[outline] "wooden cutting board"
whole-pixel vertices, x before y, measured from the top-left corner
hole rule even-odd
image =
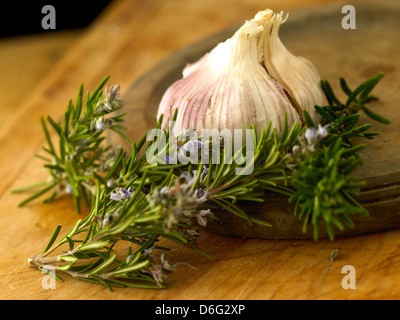
[[[289,20],[279,29],[282,41],[292,53],[305,57],[312,61],[319,71],[321,78],[329,80],[338,96],[344,98],[339,88],[339,77],[344,77],[352,88],[381,71],[386,74],[373,92],[380,100],[371,104],[371,108],[391,120],[391,125],[380,124],[362,115],[361,121],[373,124],[372,130],[381,134],[372,141],[367,141],[367,147],[361,154],[365,163],[354,174],[357,178],[367,181],[367,185],[357,199],[369,212],[369,217],[355,215],[351,218],[356,227],[334,232],[339,236],[349,236],[400,227],[400,164],[399,95],[400,71],[398,60],[400,53],[400,43],[397,38],[400,28],[400,2],[381,2],[362,3],[356,7],[356,29],[343,30],[341,23],[340,5],[301,10],[289,15]],[[129,135],[137,138],[137,121],[144,119],[148,129],[154,127],[159,103],[164,92],[172,83],[182,77],[182,71],[185,65],[195,61],[219,43],[232,36],[239,26],[233,27],[176,52],[155,66],[125,92],[126,111],[136,116],[128,117],[127,124],[130,129]],[[212,221],[207,228],[214,232],[236,236],[279,239],[301,239],[314,237],[310,227],[307,233],[302,233],[302,223],[293,214],[293,206],[288,204],[287,198],[280,195],[269,194],[264,203],[241,207],[247,214],[272,223],[272,228],[259,225],[249,226],[246,221],[214,207],[213,212],[219,217],[219,221]],[[327,237],[326,230],[321,223],[320,234],[322,238]]]
[[[335,23],[340,24],[341,16],[340,7],[348,2],[344,0],[283,0],[266,2],[262,0],[177,0],[117,0],[71,47],[65,55],[37,85],[31,93],[21,92],[25,99],[19,107],[13,109],[0,127],[0,221],[2,228],[0,238],[0,299],[66,300],[115,299],[127,300],[248,299],[400,299],[400,257],[398,250],[400,243],[400,229],[351,237],[339,237],[332,241],[253,239],[227,236],[205,231],[199,244],[200,248],[211,255],[213,259],[208,259],[185,247],[172,245],[168,240],[161,240],[160,245],[171,248],[167,258],[171,263],[180,262],[187,263],[194,267],[183,264],[167,279],[171,288],[164,290],[116,289],[113,293],[101,286],[79,281],[63,275],[63,282],[57,282],[55,290],[47,290],[42,287],[43,273],[28,266],[27,258],[41,252],[57,224],[62,224],[61,237],[70,230],[78,218],[84,217],[86,212],[78,216],[69,197],[61,197],[49,206],[37,201],[19,209],[16,204],[26,198],[26,194],[10,194],[11,189],[46,179],[48,175],[43,169],[43,162],[33,157],[45,142],[38,117],[48,115],[61,120],[68,99],[75,97],[79,84],[83,81],[86,89],[92,91],[105,75],[111,74],[110,84],[120,83],[123,94],[127,93],[128,103],[138,101],[129,89],[139,76],[168,54],[252,16],[256,11],[268,6],[272,9],[291,11],[291,22],[302,12],[299,7],[306,7],[305,11],[321,10],[311,6],[336,2],[337,18]],[[396,65],[392,72],[384,67],[396,60],[396,39],[394,43],[380,49],[389,57],[384,59],[365,51],[357,57],[337,56],[337,51],[326,50],[325,55],[330,64],[339,61],[344,70],[342,74],[353,84],[382,70],[387,72],[376,92],[381,98],[382,107],[394,103],[399,86]],[[139,103],[136,110],[131,109],[131,134],[137,139],[153,122],[146,122],[146,112]],[[381,113],[392,118],[391,132],[380,126],[382,143],[386,145],[390,139],[397,139],[398,117],[388,114],[383,107]],[[344,289],[341,284],[344,276],[341,269],[347,265],[355,266],[356,274],[356,289]],[[360,76],[368,67],[350,73],[345,65],[354,59],[367,60],[376,59],[369,72]],[[398,30],[398,21],[392,21],[389,28],[385,27],[379,36],[384,37],[386,32],[392,33]],[[380,153],[378,159],[389,163],[396,150],[383,149],[391,153],[383,159]],[[384,85],[392,89],[391,96],[381,96]],[[329,258],[333,249],[338,249],[338,254],[334,262]],[[358,0],[355,5],[359,13],[365,0]],[[369,35],[358,39],[358,46],[370,39]],[[33,59],[24,59],[28,71]],[[371,22],[381,18],[371,12]],[[330,74],[321,74],[325,78],[334,81]],[[321,24],[317,30],[332,28]],[[155,310],[142,310],[152,315]],[[366,161],[376,158],[372,153]],[[362,29],[358,22],[356,33]],[[317,68],[324,67],[321,61]],[[371,50],[380,51],[372,46]]]

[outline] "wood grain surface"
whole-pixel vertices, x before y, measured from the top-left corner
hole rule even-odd
[[[37,79],[37,84],[16,108],[3,116],[0,132],[0,222],[2,229],[0,236],[0,299],[369,299],[400,299],[400,231],[396,230],[348,238],[339,238],[333,241],[244,239],[204,232],[200,248],[212,255],[212,259],[205,258],[188,249],[162,242],[172,249],[169,255],[170,262],[185,262],[193,266],[182,265],[169,278],[170,289],[161,290],[116,289],[113,293],[102,287],[78,281],[66,276],[54,289],[45,290],[42,286],[43,273],[28,266],[27,259],[41,251],[48,240],[56,224],[62,224],[64,233],[70,229],[78,217],[69,198],[61,198],[48,206],[36,201],[20,209],[15,205],[26,196],[10,194],[11,189],[39,181],[47,176],[40,160],[33,157],[44,141],[38,117],[48,114],[58,119],[62,116],[68,99],[75,97],[80,83],[84,82],[87,90],[92,90],[105,75],[111,75],[110,83],[118,83],[123,91],[132,86],[139,77],[164,58],[177,50],[252,17],[255,12],[265,8],[291,11],[301,7],[326,4],[338,1],[307,0],[263,1],[188,0],[138,1],[116,1],[71,45],[69,49],[44,77]],[[346,265],[353,265],[356,271],[356,289],[342,289],[342,268]],[[144,130],[145,122],[139,117],[135,120],[137,132]],[[329,254],[338,248],[338,257],[332,262]]]
[[[0,80],[0,99],[1,103],[0,112],[0,127],[5,123],[10,114],[14,113],[21,103],[31,92],[41,78],[44,77],[61,58],[68,49],[71,44],[81,35],[82,30],[74,30],[70,31],[60,31],[53,33],[5,38],[0,41]]]
[[[400,3],[374,1],[357,4],[357,28],[349,32],[344,30],[338,20],[338,14],[341,10],[342,4],[333,4],[296,10],[279,30],[280,39],[291,52],[308,59],[315,65],[323,79],[328,79],[341,100],[345,101],[344,93],[340,90],[339,78],[345,75],[346,79],[352,88],[381,71],[386,75],[373,92],[380,98],[368,106],[391,120],[391,125],[377,123],[361,113],[360,124],[372,123],[372,130],[381,133],[377,138],[367,142],[367,147],[359,153],[365,161],[352,175],[367,182],[356,199],[369,211],[369,216],[355,215],[350,217],[354,224],[354,228],[335,229],[335,236],[351,236],[386,230],[400,227],[400,213],[395,208],[400,207],[400,133],[397,129],[400,125],[400,114],[398,106],[398,90],[396,85],[387,85],[399,83],[400,75],[397,59],[400,54],[400,44],[397,40],[399,27]],[[146,121],[146,128],[153,127],[160,102],[165,92],[171,84],[182,78],[182,71],[187,64],[195,62],[219,43],[231,37],[239,26],[235,25],[222,32],[206,38],[175,52],[157,64],[140,78],[134,85],[126,90],[124,97],[126,105],[123,111],[136,116],[125,119],[128,129],[126,134],[133,138],[143,135],[145,131],[139,133],[138,119]],[[240,208],[250,216],[269,222],[273,228],[255,224],[251,227],[245,220],[215,206],[212,210],[219,220],[211,220],[207,225],[207,230],[227,235],[272,239],[313,239],[313,228],[308,228],[307,232],[303,232],[303,224],[294,213],[294,204],[288,204],[287,196],[271,193],[266,195],[264,203],[241,203]],[[319,238],[329,238],[323,220],[319,228]],[[110,136],[114,141],[129,149],[131,144],[122,138]],[[373,47],[366,39],[374,39]],[[356,143],[366,143],[361,138]],[[379,162],[374,158],[379,154]]]

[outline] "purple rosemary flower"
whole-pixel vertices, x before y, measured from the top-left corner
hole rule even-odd
[[[319,123],[318,128],[319,129],[311,128],[307,128],[304,134],[304,136],[307,142],[310,146],[315,146],[317,143],[328,135],[329,124],[325,126],[321,126]]]
[[[208,210],[200,210],[198,214],[196,216],[198,224],[204,227],[206,226],[207,222],[206,216],[207,217],[213,216],[213,213],[209,210],[211,209],[206,209]]]
[[[134,191],[135,190],[131,191],[131,188],[126,189],[121,187],[119,187],[115,189],[115,192],[111,192],[110,199],[112,200],[119,201],[123,201],[130,198],[134,192]]]
[[[190,156],[195,155],[193,156],[198,156],[198,149],[199,151],[202,147],[202,142],[198,140],[190,140],[183,145],[184,146],[178,147],[180,152],[185,156]]]
[[[208,198],[207,199],[208,193],[207,189],[204,188],[200,188],[195,190],[194,195],[196,198],[196,202],[199,203],[205,202]]]
[[[153,265],[153,266],[149,268],[149,270],[153,278],[158,286],[162,287],[163,284],[167,276],[161,265]]]

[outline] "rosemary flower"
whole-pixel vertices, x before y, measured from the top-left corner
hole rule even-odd
[[[169,192],[170,192],[170,188],[166,186],[165,186],[161,188],[160,193],[160,194],[164,196],[168,196]]]
[[[160,257],[161,261],[161,265],[164,270],[169,271],[173,271],[171,270],[175,269],[176,265],[175,264],[171,264],[166,260],[165,255],[166,254],[162,254]]]
[[[204,163],[202,172],[200,176],[200,180],[204,179],[208,174],[209,168],[208,170],[207,164],[206,166]],[[194,176],[197,174],[197,170],[193,170],[192,172]],[[214,172],[209,173],[213,175],[211,176],[214,177]]]
[[[67,194],[71,194],[73,193],[73,189],[71,185],[69,185],[69,184],[65,186],[64,190]]]
[[[165,253],[160,256],[160,260],[161,260],[159,264],[153,263],[152,262],[152,266],[149,269],[150,273],[155,281],[156,281],[157,285],[161,287],[165,282],[168,277],[168,273],[172,272],[176,267],[176,265],[168,262],[165,257]]]
[[[193,154],[193,153],[197,154],[198,150],[201,149],[202,145],[202,142],[197,140],[191,140],[187,142],[184,145],[179,148],[183,153],[183,154],[187,155],[187,153]]]
[[[97,131],[101,131],[105,130],[106,127],[103,117],[99,117],[95,122],[95,127]]]
[[[186,164],[188,160],[193,163],[198,163],[202,156],[203,149],[202,147],[203,145],[201,141],[197,140],[190,140],[180,147],[178,144],[178,152],[179,152],[178,156],[181,162]]]
[[[304,134],[304,138],[305,138],[309,146],[315,146],[317,143],[328,135],[329,124],[324,126],[321,126],[321,124],[318,124],[318,129],[312,128],[307,128]]]
[[[93,120],[90,126],[90,129],[93,131],[103,131],[107,128],[111,127],[113,123],[113,120],[111,119],[106,119],[102,116],[99,117]]]
[[[105,96],[103,99],[99,99],[98,104],[97,102],[98,113],[109,113],[114,111],[120,108],[124,105],[121,95],[119,91],[120,89],[119,85],[115,85],[113,86],[105,89]]]
[[[153,246],[149,248],[148,248],[143,251],[143,255],[149,255],[156,247],[157,246]]]
[[[196,216],[198,224],[204,227],[207,225],[207,221],[206,217],[209,216],[213,216],[213,213],[209,210],[211,209],[206,209],[208,210],[200,210],[198,214]]]
[[[126,189],[121,187],[119,187],[115,189],[115,192],[111,192],[110,199],[112,200],[119,201],[123,201],[130,198],[133,194],[135,190],[131,191],[133,190],[130,188]]]
[[[166,273],[165,272],[160,265],[153,265],[153,266],[149,268],[149,270],[157,285],[161,287],[165,281],[167,277]]]
[[[317,147],[322,139],[324,139],[328,134],[329,124],[321,127],[321,124],[318,124],[318,129],[311,127],[307,128],[303,134],[299,139],[300,145],[295,145],[292,150],[291,159],[293,161],[293,157],[298,159],[302,159],[306,155],[315,152]]]
[[[205,188],[199,188],[195,190],[194,195],[196,198],[196,202],[200,204],[208,200],[208,190]]]
[[[114,179],[111,179],[107,181],[107,187],[110,188],[114,187],[115,185],[116,184]]]

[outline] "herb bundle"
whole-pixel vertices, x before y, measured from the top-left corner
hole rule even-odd
[[[201,226],[205,226],[208,219],[218,219],[209,208],[211,203],[251,223],[274,227],[266,222],[248,215],[239,207],[242,200],[260,202],[265,201],[265,192],[276,192],[287,196],[288,202],[296,204],[294,213],[302,221],[304,232],[311,225],[317,240],[321,221],[325,224],[330,238],[334,240],[334,228],[342,229],[353,225],[351,214],[369,214],[354,198],[364,184],[350,175],[362,162],[359,152],[366,144],[354,145],[353,137],[373,139],[378,133],[369,131],[371,124],[358,124],[361,111],[374,120],[388,124],[388,120],[374,113],[365,105],[376,97],[369,94],[384,75],[380,73],[351,90],[344,79],[340,78],[340,85],[347,98],[345,102],[339,101],[328,82],[322,80],[321,85],[328,102],[328,106],[314,106],[321,117],[321,123],[315,124],[304,110],[304,124],[298,123],[289,128],[286,120],[281,135],[269,126],[258,136],[253,126],[254,151],[245,155],[253,159],[254,169],[249,175],[236,175],[239,164],[225,161],[227,148],[231,149],[233,141],[218,141],[224,148],[216,155],[219,161],[181,163],[153,162],[146,158],[146,150],[159,150],[157,138],[149,141],[146,134],[137,142],[130,140],[121,133],[124,114],[117,112],[123,105],[118,85],[103,89],[109,77],[104,79],[92,94],[83,95],[83,84],[79,90],[76,103],[69,101],[62,124],[49,117],[41,121],[47,144],[43,149],[46,155],[40,155],[51,177],[46,181],[13,191],[37,190],[19,205],[23,205],[46,194],[45,202],[50,204],[59,193],[71,193],[77,213],[82,203],[90,208],[90,213],[85,218],[80,218],[69,232],[56,242],[61,229],[59,224],[43,251],[28,261],[45,272],[51,265],[58,275],[64,273],[78,279],[104,285],[110,289],[114,287],[165,288],[168,274],[177,266],[168,262],[165,254],[155,255],[158,251],[167,252],[167,248],[159,247],[157,243],[161,237],[188,247],[208,257],[197,245]],[[107,143],[103,133],[107,130],[113,130],[130,141],[131,150],[115,149]],[[179,141],[179,148],[193,147],[193,141]],[[200,137],[196,144],[215,143]],[[154,127],[161,131],[162,115]],[[54,142],[48,129],[49,124],[58,142]],[[171,128],[164,133],[169,137]]]

